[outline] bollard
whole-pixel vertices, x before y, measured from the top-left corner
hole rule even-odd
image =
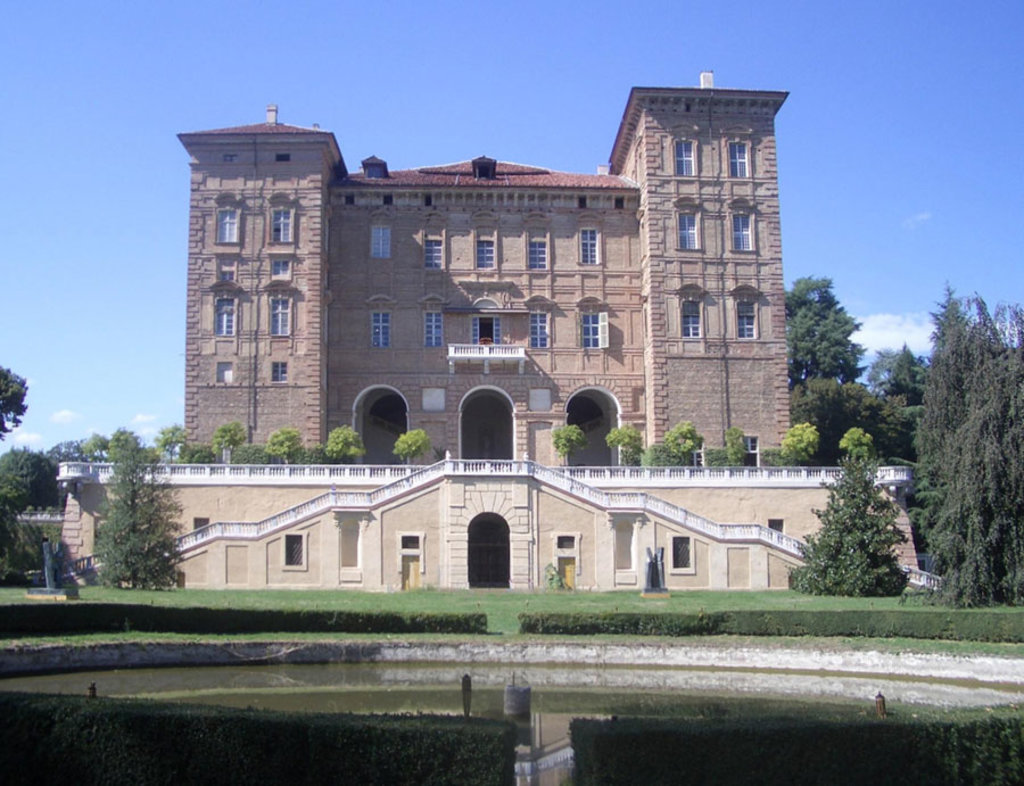
[[[97,690],[96,683],[92,681],[89,685],[87,689],[87,698],[97,698]]]
[[[878,718],[886,718],[887,714],[884,694],[879,691],[875,698],[876,714]]]
[[[462,698],[464,714],[465,717],[470,717],[471,705],[472,683],[471,678],[469,674],[464,674],[461,681]]]

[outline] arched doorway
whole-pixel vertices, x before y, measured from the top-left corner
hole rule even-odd
[[[355,411],[355,428],[360,434],[367,452],[362,459],[365,464],[399,464],[399,460],[393,453],[394,444],[398,437],[408,430],[408,409],[405,399],[396,391],[390,388],[380,387],[364,391],[357,400]]]
[[[619,409],[617,401],[608,393],[595,389],[587,389],[576,393],[568,400],[566,407],[566,425],[576,425],[582,430],[587,439],[586,446],[569,456],[571,465],[590,466],[607,466],[612,464],[613,450],[607,446],[606,438],[610,430],[617,426]]]
[[[510,460],[514,458],[513,419],[512,405],[506,394],[492,389],[482,389],[470,393],[463,401],[460,414],[460,457],[464,459],[489,459]]]
[[[509,528],[507,523],[502,517],[495,514],[480,514],[471,521],[468,530],[468,567],[469,587],[474,588],[510,588],[510,559]]]

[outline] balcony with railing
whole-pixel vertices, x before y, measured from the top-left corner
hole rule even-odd
[[[518,364],[518,374],[523,374],[526,358],[526,348],[518,345],[478,343],[480,344],[448,344],[448,355],[449,373],[454,373],[456,363],[483,363],[483,374],[489,374],[491,363],[510,364]]]

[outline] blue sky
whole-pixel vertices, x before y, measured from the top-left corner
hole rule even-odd
[[[0,35],[0,148],[2,152],[0,363],[29,379],[28,415],[3,445],[40,448],[124,426],[147,436],[182,419],[188,160],[176,133],[262,121],[267,102],[280,104],[280,121],[333,131],[350,166],[375,153],[399,169],[481,156],[587,173],[606,163],[630,86],[697,85],[699,71],[711,68],[719,87],[786,90],[791,94],[777,118],[785,278],[831,276],[839,299],[864,326],[857,339],[873,350],[909,343],[916,352],[927,352],[928,316],[948,284],[959,294],[978,293],[990,303],[1024,301],[1020,250],[1024,244],[1024,160],[1020,152],[1024,89],[1018,72],[1024,40],[1024,2],[736,2],[716,4],[655,0],[633,6],[622,2],[410,3],[288,2],[37,2],[7,7]]]

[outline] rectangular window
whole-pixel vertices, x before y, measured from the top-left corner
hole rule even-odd
[[[275,162],[290,162],[291,158],[289,153],[275,153]]]
[[[676,141],[675,146],[675,174],[679,176],[694,176],[694,156],[693,158],[694,144],[692,141]]]
[[[580,263],[587,265],[594,265],[598,264],[598,234],[596,229],[580,229]]]
[[[780,533],[784,533],[784,519],[768,519],[767,524],[769,529]]]
[[[499,317],[474,317],[472,325],[472,343],[485,345],[490,344],[496,345],[501,344],[501,326]]]
[[[682,333],[684,338],[700,338],[701,334],[700,305],[699,301],[684,301],[682,305]]]
[[[340,568],[359,568],[359,546],[360,532],[359,523],[355,521],[345,521],[340,525],[341,535],[341,553]]]
[[[687,569],[691,568],[691,538],[682,536],[674,536],[672,539],[672,569]]]
[[[476,247],[476,269],[493,269],[495,266],[495,245],[493,240],[477,240]]]
[[[220,383],[229,384],[233,382],[233,364],[230,362],[217,362],[216,369],[216,382]]]
[[[680,249],[688,250],[697,249],[696,215],[692,213],[680,213],[678,217],[678,245]]]
[[[419,536],[413,535],[402,535],[400,539],[400,549],[418,550],[420,546],[420,540]]]
[[[222,209],[217,211],[217,243],[238,243],[238,211],[235,209]]]
[[[561,549],[575,549],[575,536],[569,535],[560,535],[556,537],[556,548]]]
[[[371,229],[371,257],[376,258],[390,258],[391,234],[389,226],[373,226]]]
[[[288,243],[292,242],[293,237],[292,222],[292,211],[289,209],[276,209],[272,211],[271,234],[271,242]]]
[[[270,325],[270,332],[272,336],[286,336],[290,335],[290,329],[291,303],[288,298],[271,298],[270,303],[271,318]]]
[[[287,362],[274,361],[271,365],[271,381],[275,383],[286,383],[288,380],[288,366]]]
[[[300,534],[289,534],[285,536],[285,559],[284,561],[286,566],[302,566],[304,563],[304,536]]]
[[[530,348],[546,348],[549,346],[548,323],[548,314],[535,312],[530,314]]]
[[[235,301],[231,298],[218,298],[215,302],[215,322],[214,329],[215,335],[222,336],[233,336],[235,331]]]
[[[615,523],[614,527],[615,537],[615,556],[614,558],[616,570],[633,570],[633,524],[621,521]]]
[[[386,348],[390,347],[390,313],[386,312],[373,312],[371,315],[371,346],[377,348]]]
[[[200,529],[204,527],[209,526],[211,520],[207,517],[193,517],[193,530]]]
[[[587,348],[608,348],[608,316],[606,312],[583,314],[581,320],[581,329],[582,347]]]
[[[274,259],[271,263],[271,272],[273,278],[289,278],[291,269],[290,266],[290,260]]]
[[[223,162],[228,163],[232,163],[237,161],[238,156],[234,153],[224,153],[222,157]]]
[[[755,436],[744,436],[743,439],[746,453],[744,459],[744,466],[759,466],[759,451],[758,438]]]
[[[733,232],[733,249],[737,251],[748,251],[752,250],[751,222],[751,217],[746,214],[738,214],[732,216]]]
[[[756,323],[755,304],[749,301],[741,301],[737,303],[737,337],[741,339],[754,339],[756,336]]]
[[[428,269],[441,269],[443,264],[442,255],[442,241],[438,239],[429,238],[424,241],[424,266]]]
[[[232,282],[236,280],[236,262],[233,260],[229,261],[220,261],[218,264],[218,281]]]
[[[438,347],[442,346],[443,340],[443,317],[441,312],[427,312],[424,316],[424,347]]]
[[[531,239],[528,244],[528,268],[532,270],[542,270],[547,268],[547,244],[545,240],[538,240]]]
[[[735,177],[744,178],[748,176],[747,144],[739,142],[729,143],[729,154],[730,176]]]

